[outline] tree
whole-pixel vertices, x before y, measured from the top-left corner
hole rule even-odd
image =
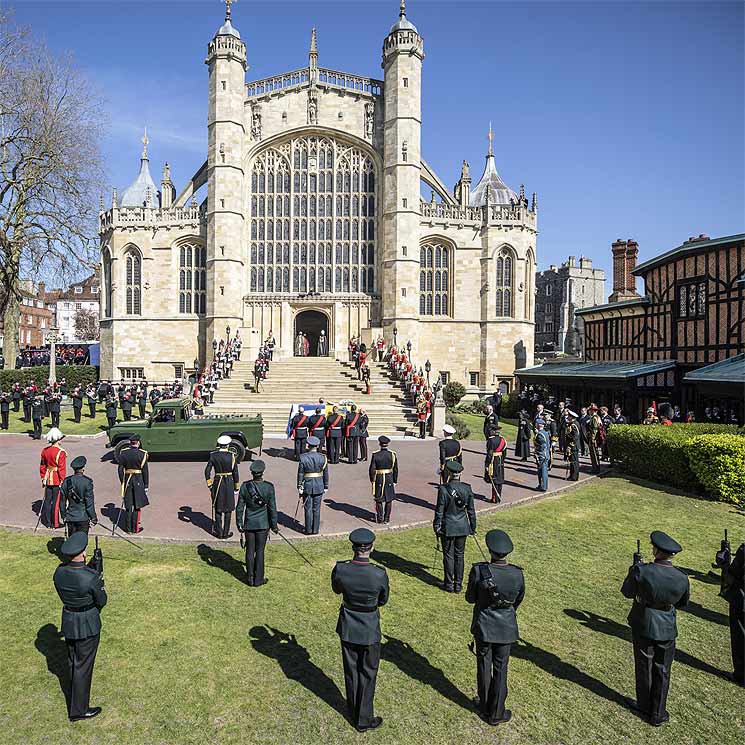
[[[17,354],[21,275],[38,277],[53,273],[57,279],[73,279],[80,274],[81,265],[92,269],[96,263],[96,195],[101,193],[101,160],[99,147],[102,103],[68,55],[55,55],[25,29],[14,26],[9,16],[0,10],[0,310],[4,323],[4,356],[12,361]]]
[[[443,388],[443,398],[448,408],[454,408],[465,395],[466,391],[465,387],[459,381],[451,381]]]
[[[92,310],[88,308],[82,308],[77,310],[74,319],[74,328],[77,339],[81,340],[90,341],[99,339],[99,330],[98,315]]]

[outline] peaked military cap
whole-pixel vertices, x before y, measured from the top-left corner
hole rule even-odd
[[[378,441],[381,446],[385,446],[389,444],[391,442],[390,438],[384,435],[381,435],[378,439]]]
[[[669,554],[677,554],[683,550],[680,544],[663,531],[653,531],[650,535],[650,540],[653,545],[662,551]]]
[[[449,434],[453,434],[457,431],[455,429],[452,425],[446,424],[444,424],[442,429],[444,433]]]
[[[251,462],[250,467],[250,472],[256,474],[265,472],[266,466],[265,461],[258,459]]]
[[[538,425],[544,425],[545,427],[545,422],[543,418],[538,418],[535,420],[535,424]]]
[[[511,553],[514,548],[512,540],[505,531],[497,529],[489,530],[485,537],[486,545],[491,553],[505,555]]]
[[[310,446],[317,446],[321,443],[320,442],[319,438],[313,435],[311,435],[311,436],[307,438],[307,444]]]
[[[141,442],[141,436],[138,434],[134,433],[129,437],[130,442]]]
[[[87,546],[88,542],[88,534],[83,531],[77,531],[70,536],[61,546],[60,550],[62,554],[69,556],[75,556],[83,552]]]
[[[459,473],[463,471],[463,465],[456,460],[448,460],[445,465],[445,468],[449,471],[453,473]]]
[[[349,533],[349,540],[354,545],[370,545],[374,543],[376,537],[374,532],[367,528],[358,528]]]
[[[87,460],[85,456],[77,456],[71,461],[70,465],[73,470],[77,470],[82,469],[86,466]]]
[[[220,435],[217,440],[217,444],[221,446],[228,445],[232,442],[231,437],[228,435]]]

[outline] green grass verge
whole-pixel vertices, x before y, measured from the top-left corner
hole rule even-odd
[[[104,715],[89,723],[69,725],[57,676],[65,674],[65,648],[57,633],[61,609],[50,579],[58,560],[48,552],[46,538],[2,532],[0,587],[0,626],[3,630],[3,693],[0,700],[3,745],[89,743],[118,745],[215,743],[290,744],[377,742],[387,744],[503,743],[511,745],[663,744],[742,743],[745,732],[743,693],[722,677],[730,667],[726,605],[706,574],[725,525],[734,540],[745,539],[745,518],[730,507],[638,486],[622,478],[609,478],[556,497],[480,520],[479,535],[495,525],[509,530],[517,547],[512,559],[526,570],[527,596],[518,614],[523,642],[516,646],[510,668],[508,705],[515,713],[511,723],[495,730],[482,723],[468,707],[475,690],[475,658],[467,651],[471,610],[462,596],[445,595],[434,586],[442,567],[430,572],[435,544],[429,529],[386,534],[377,540],[377,561],[389,569],[392,599],[381,615],[385,640],[375,708],[386,721],[381,731],[358,736],[337,711],[342,705],[343,677],[338,638],[334,632],[339,600],[330,590],[329,575],[336,559],[349,557],[348,541],[301,544],[315,568],[305,566],[284,543],[272,541],[267,554],[269,585],[253,590],[242,585],[241,551],[230,548],[199,553],[196,547],[147,545],[143,552],[115,539],[104,540],[106,582],[109,598],[93,684],[93,703],[104,706]],[[625,620],[630,603],[618,593],[637,540],[656,528],[668,531],[685,546],[677,564],[690,569],[692,589],[691,612],[681,612],[678,660],[674,663],[669,707],[671,723],[655,730],[624,709],[620,697],[634,691],[632,652]],[[480,559],[474,541],[468,541],[467,563]]]
[[[72,408],[64,408],[61,413],[60,428],[65,435],[81,435],[98,434],[107,430],[107,419],[101,407],[97,407],[97,414],[94,420],[88,417],[88,407],[84,406],[80,423],[75,423]],[[8,430],[1,430],[6,433],[32,434],[33,428],[32,423],[25,423],[22,418],[23,414],[22,407],[17,414],[11,407]],[[42,422],[42,433],[45,435],[51,427],[51,417],[46,417]],[[121,414],[118,421],[122,421]]]
[[[451,413],[461,418],[466,422],[470,429],[471,433],[468,440],[481,441],[485,440],[483,432],[484,417],[480,415],[460,412],[456,410]],[[513,446],[516,440],[517,432],[517,427],[513,420],[500,419],[500,425],[502,429],[500,433],[507,441],[509,446]]]

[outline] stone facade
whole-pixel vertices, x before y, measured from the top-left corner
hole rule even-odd
[[[141,367],[150,379],[171,378],[178,366],[190,368],[194,358],[206,359],[213,339],[224,337],[226,325],[238,330],[251,351],[272,329],[280,355],[292,355],[294,335],[303,328],[303,310],[320,311],[326,318],[331,354],[343,356],[352,334],[370,342],[380,334],[403,345],[411,340],[413,361],[422,367],[428,358],[434,369],[477,389],[490,390],[500,381],[511,383],[514,369],[533,362],[537,205],[507,188],[496,173],[491,133],[484,174],[472,193],[468,164],[452,193],[421,157],[421,81],[425,43],[403,9],[383,43],[383,81],[318,67],[317,34],[313,31],[307,67],[262,80],[245,82],[247,50],[229,16],[208,46],[208,150],[206,162],[176,197],[167,163],[159,190],[150,178],[146,136],[139,178],[101,213],[102,291],[101,316],[102,376],[118,376],[123,368]],[[198,205],[194,194],[206,185],[207,198]],[[432,190],[432,200],[422,200],[422,183]]]
[[[569,256],[567,261],[559,267],[552,265],[546,270],[536,273],[535,347],[536,353],[555,352],[576,355],[581,352],[581,335],[578,330],[575,314],[576,310],[602,303],[605,295],[605,270],[593,268],[591,259],[581,256],[578,263],[575,256]]]

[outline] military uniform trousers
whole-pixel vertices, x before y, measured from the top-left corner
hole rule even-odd
[[[370,725],[374,716],[374,697],[381,652],[381,647],[380,643],[364,645],[341,641],[344,672],[346,698],[350,718],[356,727],[366,727]]]
[[[90,528],[90,521],[87,520],[83,521],[65,521],[68,529],[68,535],[78,532],[83,532],[88,533]]]
[[[464,560],[465,548],[467,537],[466,535],[449,537],[443,534],[442,541],[444,580],[445,589],[449,590],[454,589],[460,591],[463,582],[464,568]]]
[[[549,456],[538,457],[537,462],[538,489],[542,491],[548,491]]]
[[[639,635],[632,636],[634,654],[636,693],[637,703],[641,711],[647,714],[653,720],[659,721],[667,715],[666,704],[670,682],[671,668],[675,652],[675,640],[655,641]]]
[[[90,418],[95,418],[96,416],[96,403],[95,398],[93,401],[89,400],[88,402],[89,414]]]
[[[568,478],[572,481],[579,481],[579,451],[575,448],[573,448],[568,451],[569,461],[569,473]]]
[[[31,403],[24,400],[23,407],[23,419],[24,423],[31,423]]]
[[[90,695],[94,665],[100,638],[100,633],[83,639],[66,639],[68,658],[68,667],[71,684],[69,704],[69,717],[83,717],[90,707]]]
[[[9,410],[3,410],[0,414],[0,428],[7,430],[9,427]]]
[[[33,418],[32,422],[33,424],[33,432],[32,439],[40,440],[42,435],[42,418]]]
[[[293,443],[294,441],[294,454],[295,460],[299,460],[300,455],[306,452],[307,448],[307,437],[295,437]]]
[[[139,417],[140,419],[144,419],[146,415],[146,400],[139,400],[138,403]]]
[[[305,533],[315,535],[319,533],[320,529],[320,513],[323,494],[313,495],[304,494],[304,502],[305,528]]]
[[[61,498],[59,486],[48,485],[44,487],[44,495],[41,509],[42,511],[42,516],[41,520],[43,525],[48,528],[57,528],[61,526],[60,515],[60,502]]]
[[[745,685],[745,624],[742,611],[738,610],[736,605],[732,603],[729,606],[729,621],[731,644],[731,649],[733,664],[733,678],[741,685]]]
[[[73,407],[74,421],[79,424],[81,420],[82,410],[82,401],[79,406],[74,404]]]
[[[246,531],[244,535],[245,541],[245,555],[246,561],[247,583],[252,586],[259,586],[264,584],[265,559],[264,558],[265,548],[269,533],[268,529]]]
[[[334,464],[339,464],[341,437],[327,437],[327,454],[329,463]]]
[[[591,461],[593,473],[599,473],[600,469],[600,455],[597,443],[592,434],[590,434],[590,440],[588,443],[589,453]]]
[[[507,684],[508,669],[511,647],[511,643],[493,643],[477,640],[475,642],[475,649],[477,660],[477,687],[480,704],[480,711],[493,722],[504,718],[505,704],[508,691]]]
[[[137,533],[141,530],[140,525],[141,509],[136,507],[136,500],[134,491],[137,486],[142,486],[141,470],[129,469],[125,472],[127,477],[123,498],[125,510],[125,523],[124,528],[127,533]],[[135,483],[135,479],[139,479],[139,484]]]
[[[50,411],[52,427],[56,427],[59,428],[60,424],[60,410]]]

